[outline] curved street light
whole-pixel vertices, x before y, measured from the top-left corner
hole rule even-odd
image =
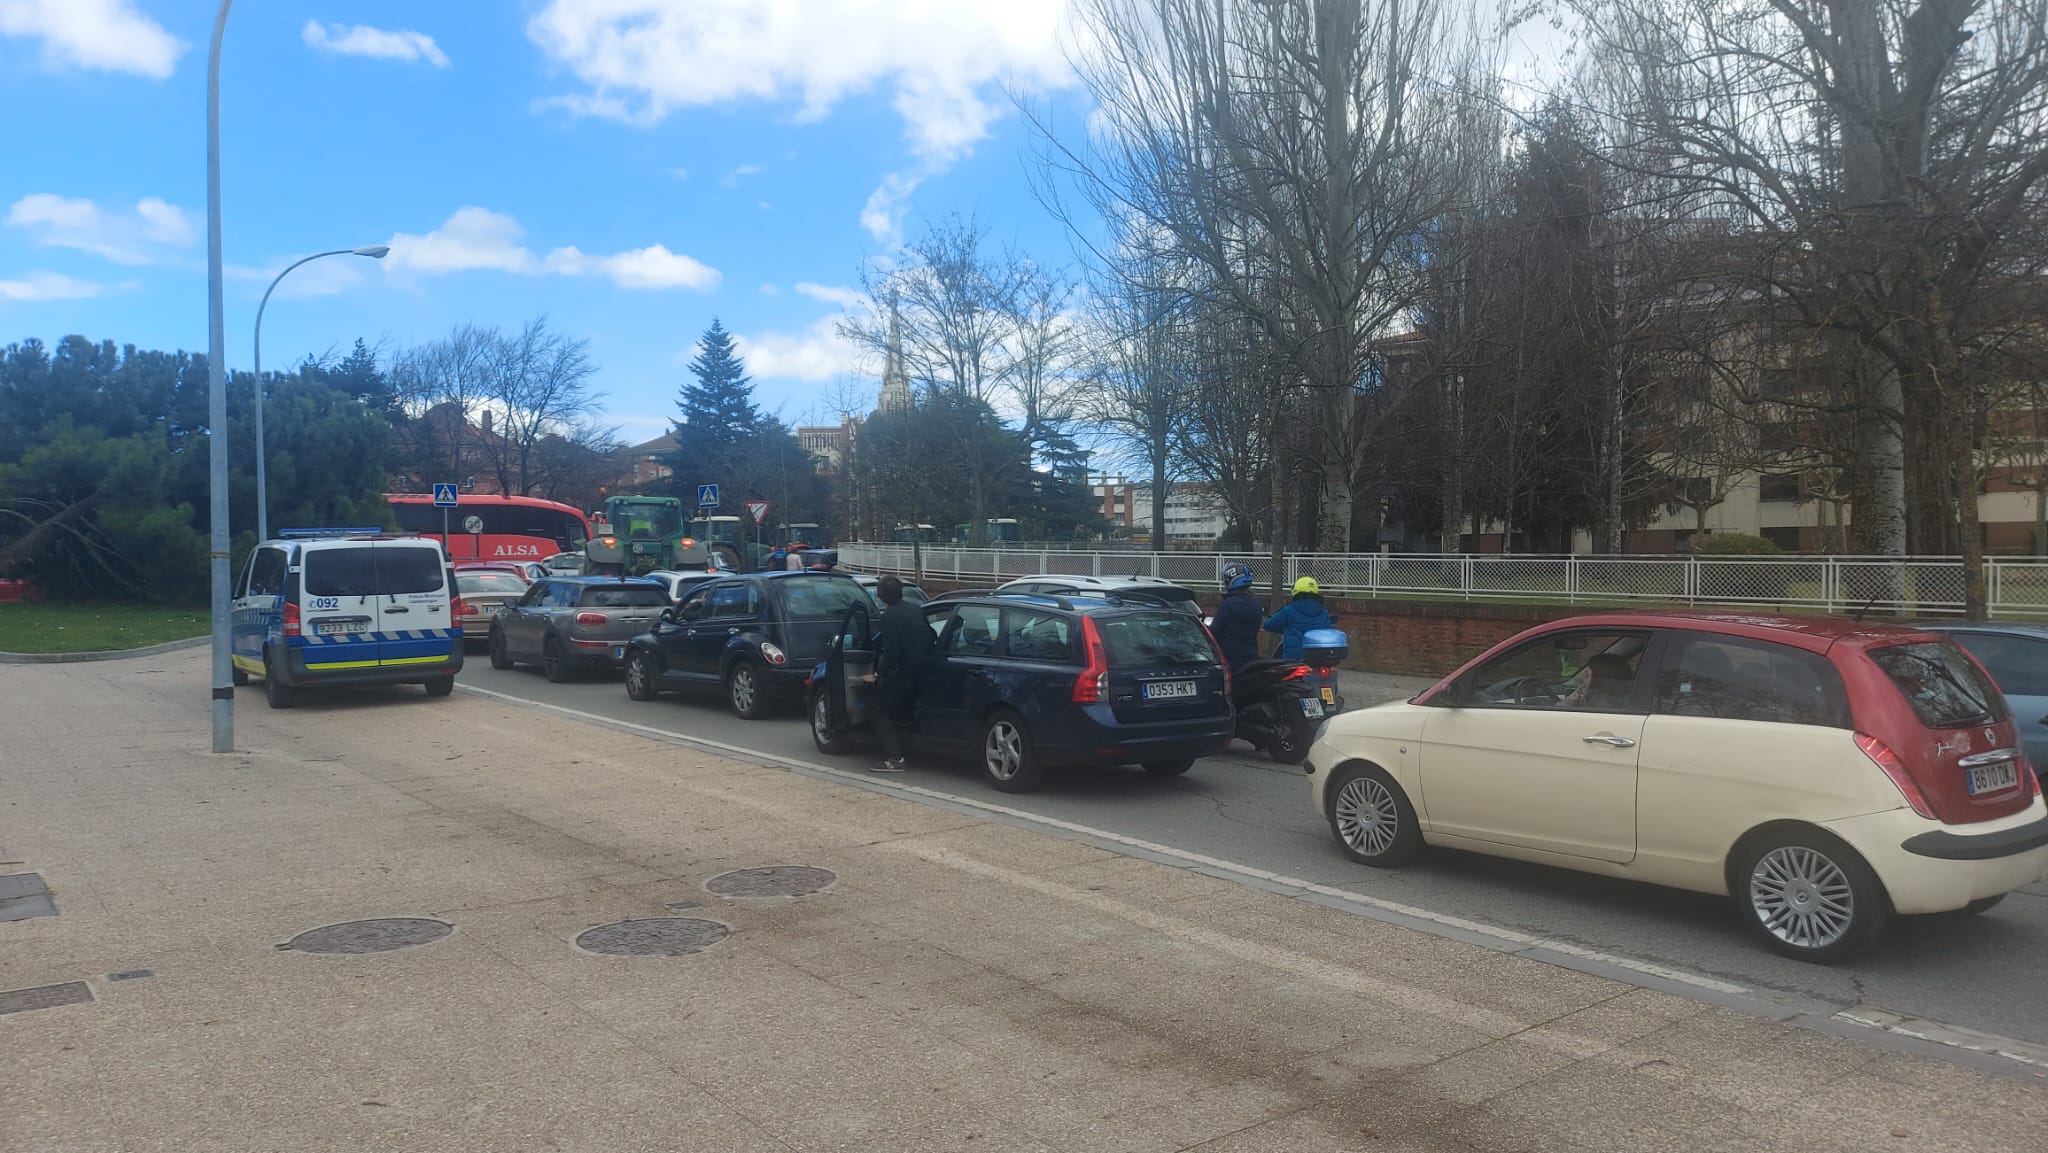
[[[325,251],[302,258],[289,265],[274,278],[264,293],[255,321],[254,342],[254,412],[256,448],[256,497],[258,505],[258,541],[270,539],[267,529],[267,460],[265,444],[264,387],[261,375],[261,331],[264,312],[272,292],[286,275],[303,264],[328,256],[353,255],[376,259],[383,259],[389,252],[388,246],[375,245],[354,248]]]

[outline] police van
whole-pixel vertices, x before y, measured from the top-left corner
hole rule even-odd
[[[261,542],[238,575],[233,592],[231,659],[236,686],[261,676],[271,708],[289,708],[304,690],[334,686],[401,683],[422,684],[431,697],[448,696],[464,659],[452,568],[438,540],[395,536],[373,529],[284,530],[280,538]]]

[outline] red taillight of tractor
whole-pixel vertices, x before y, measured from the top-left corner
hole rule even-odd
[[[286,601],[283,610],[283,634],[287,637],[297,637],[301,635],[302,623],[301,613],[298,603]]]
[[[609,619],[608,614],[593,612],[578,612],[574,622],[579,625],[600,625],[608,623]]]
[[[1862,733],[1857,733],[1854,739],[1859,750],[1886,774],[1912,809],[1921,817],[1931,820],[1936,819],[1933,810],[1908,769],[1896,753],[1879,739]]]
[[[1075,681],[1071,698],[1074,703],[1095,703],[1105,701],[1109,698],[1109,668],[1101,636],[1092,617],[1082,616],[1082,643],[1087,656],[1087,665]]]

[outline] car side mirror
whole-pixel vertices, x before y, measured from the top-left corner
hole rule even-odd
[[[675,612],[675,608],[672,606],[662,610],[659,615],[659,619],[663,622],[668,623],[674,623],[676,619]]]

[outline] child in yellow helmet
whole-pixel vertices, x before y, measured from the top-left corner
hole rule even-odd
[[[1313,577],[1303,576],[1294,583],[1292,600],[1268,619],[1263,626],[1265,631],[1281,634],[1282,642],[1277,656],[1287,660],[1301,660],[1303,652],[1303,638],[1310,630],[1335,628],[1334,622],[1323,603],[1319,584]]]

